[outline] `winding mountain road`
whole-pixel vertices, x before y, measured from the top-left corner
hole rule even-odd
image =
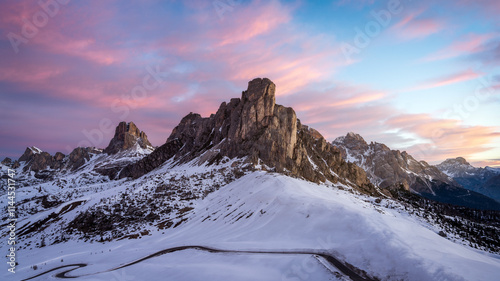
[[[71,272],[77,269],[88,266],[88,264],[82,263],[64,265],[43,272],[39,274],[22,280],[23,281],[30,280],[61,269],[70,268],[56,274],[55,277],[67,279],[68,278],[75,278],[103,273],[110,272],[137,264],[149,259],[166,254],[189,249],[204,251],[212,253],[222,253],[245,254],[268,254],[291,255],[310,255],[322,257],[330,264],[336,268],[345,275],[349,277],[353,281],[371,281],[375,280],[368,277],[364,277],[355,271],[356,268],[352,266],[347,266],[332,255],[325,252],[316,251],[280,251],[276,250],[272,251],[271,250],[267,251],[263,250],[262,251],[252,250],[227,250],[214,248],[203,246],[180,246],[162,250],[139,259],[108,270],[94,273],[79,275],[67,275]],[[362,270],[356,270],[360,272]]]

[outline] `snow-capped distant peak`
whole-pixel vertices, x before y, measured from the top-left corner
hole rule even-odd
[[[29,149],[35,154],[39,154],[43,152],[42,150],[34,146],[29,147]]]

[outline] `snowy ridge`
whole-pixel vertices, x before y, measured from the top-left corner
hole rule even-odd
[[[43,152],[42,150],[34,146],[28,148],[35,154],[39,154]]]

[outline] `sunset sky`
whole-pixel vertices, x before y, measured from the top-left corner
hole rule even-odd
[[[383,142],[393,149],[406,150],[417,158],[435,164],[452,157],[463,156],[476,166],[500,166],[500,1],[492,0],[312,1],[243,1],[231,0],[155,1],[79,1],[57,0],[26,1],[0,1],[0,124],[0,157],[19,158],[27,146],[35,146],[52,154],[59,150],[66,154],[79,145],[106,147],[119,121],[132,121],[147,134],[153,145],[162,145],[182,117],[192,111],[207,116],[216,112],[221,102],[240,96],[249,81],[257,77],[267,77],[277,85],[277,103],[294,108],[300,121],[319,130],[328,141],[352,131],[360,134],[368,141]]]

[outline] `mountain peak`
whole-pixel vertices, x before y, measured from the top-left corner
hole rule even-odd
[[[357,134],[353,132],[348,132],[346,136],[346,139],[351,139],[357,141],[366,143],[366,142],[361,135]]]
[[[144,132],[139,130],[137,126],[132,122],[127,123],[125,122],[120,122],[116,128],[114,137],[110,142],[108,146],[104,151],[105,153],[110,154],[115,154],[121,151],[126,150],[132,148],[137,144],[143,149],[152,148],[151,144],[148,140],[147,136]]]
[[[455,160],[459,163],[461,164],[470,165],[466,160],[465,158],[461,157],[457,157]]]
[[[455,158],[451,158],[447,159],[440,164],[438,165],[462,165],[471,166],[469,162],[464,158],[462,157],[459,157]]]
[[[255,78],[249,82],[247,90],[243,92],[242,96],[242,100],[245,102],[247,100],[251,102],[256,101],[262,97],[267,98],[268,101],[272,102],[273,107],[275,103],[275,90],[276,86],[272,81],[267,78]]]
[[[196,113],[190,113],[182,119],[178,126],[174,128],[166,143],[141,160],[124,168],[120,173],[120,177],[130,177],[137,178],[151,171],[171,158],[181,164],[197,159],[196,163],[216,163],[225,157],[241,159],[255,167],[264,167],[271,170],[299,177],[315,182],[337,182],[345,178],[349,180],[344,183],[357,185],[365,192],[374,194],[375,190],[370,183],[363,170],[355,165],[346,163],[342,158],[339,150],[325,140],[319,132],[301,124],[292,108],[279,105],[275,103],[275,84],[267,78],[256,78],[249,82],[247,90],[242,92],[241,98],[232,98],[229,103],[223,102],[215,114],[205,118]]]
[[[19,161],[24,161],[28,162],[37,154],[41,154],[43,151],[40,149],[34,146],[30,146],[32,147],[27,147],[25,151],[21,157],[20,156]]]
[[[352,132],[348,132],[346,136],[342,136],[337,138],[333,141],[333,144],[339,146],[359,151],[362,150],[366,150],[368,147],[368,145],[364,139],[358,134]]]

